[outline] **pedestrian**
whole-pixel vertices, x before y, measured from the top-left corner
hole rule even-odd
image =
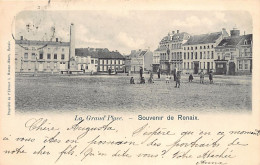
[[[189,82],[192,82],[193,81],[193,77],[192,72],[189,76]]]
[[[209,76],[210,84],[214,83],[213,82],[213,73],[214,72],[210,71]]]
[[[174,81],[176,81],[177,71],[178,73],[176,66],[175,69],[173,71]]]
[[[181,72],[182,71],[177,71],[176,78],[176,84],[175,88],[178,88],[176,87],[180,88]]]
[[[134,79],[132,76],[130,79],[130,84],[135,84]]]
[[[144,77],[142,76],[143,74],[143,69],[144,68],[140,67],[140,78]]]
[[[108,71],[109,75],[111,75],[111,68],[109,68]]]
[[[170,77],[169,73],[168,75],[167,73],[166,77],[165,81],[166,79],[166,83],[169,83]]]
[[[157,69],[158,79],[160,79],[160,73],[161,75],[160,71],[161,73],[160,68]]]
[[[200,75],[200,83],[204,84],[204,73],[202,69],[199,75]]]

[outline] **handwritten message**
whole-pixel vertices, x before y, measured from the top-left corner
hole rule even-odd
[[[133,159],[140,159],[159,161],[165,159],[172,161],[185,163],[185,161],[191,162],[195,165],[212,164],[232,164],[233,160],[240,159],[244,155],[240,155],[238,151],[245,150],[251,145],[247,138],[254,138],[259,139],[260,135],[260,130],[256,128],[251,130],[232,130],[226,131],[220,130],[216,131],[196,130],[184,130],[173,128],[172,126],[162,127],[154,122],[147,121],[143,121],[137,126],[132,127],[128,125],[124,128],[125,123],[123,117],[106,116],[99,118],[92,118],[89,116],[85,118],[76,117],[72,123],[66,123],[61,127],[57,126],[54,122],[46,118],[30,118],[24,122],[23,129],[20,134],[15,136],[11,134],[3,136],[1,140],[5,147],[0,149],[4,156],[7,157],[22,156],[40,158],[44,158],[53,163],[58,164],[65,161],[82,162],[87,162],[91,159],[125,159],[125,161]]]

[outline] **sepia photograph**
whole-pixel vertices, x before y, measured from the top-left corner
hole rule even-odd
[[[159,109],[163,112],[189,112],[214,113],[221,112],[244,113],[252,113],[252,95],[253,25],[250,13],[243,11],[210,11],[144,10],[110,11],[102,10],[80,11],[62,11],[32,10],[19,12],[15,17],[13,37],[15,41],[15,109],[17,113],[25,113],[51,111],[67,112],[76,110],[86,112],[100,111],[131,112],[155,112]]]

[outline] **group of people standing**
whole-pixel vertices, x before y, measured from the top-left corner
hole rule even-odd
[[[177,68],[176,67],[173,71],[173,76],[174,80],[176,83],[175,88],[180,88],[181,76],[181,71],[177,70]],[[140,67],[140,84],[145,84],[145,80],[143,76],[143,69],[144,68]],[[205,74],[202,69],[200,73],[199,72],[200,82],[202,84],[204,84],[204,80]],[[148,80],[148,83],[154,83],[153,74],[154,73],[150,72],[150,76]],[[209,72],[209,76],[210,84],[214,83],[213,82],[213,72],[211,71]],[[171,74],[167,74],[165,79],[166,81],[166,83],[170,83],[171,76],[169,75]],[[161,77],[161,70],[159,67],[157,71],[158,79],[162,78]],[[191,73],[189,76],[189,82],[192,82],[193,80],[193,76]],[[131,77],[130,82],[130,84],[135,84],[134,79],[135,78]]]
[[[205,74],[203,70],[201,70],[200,74],[199,72],[200,82],[202,84],[204,84],[204,80]],[[209,72],[209,76],[210,84],[214,83],[213,82],[213,72],[211,71]],[[193,77],[191,73],[189,76],[189,82],[192,82],[193,81]]]

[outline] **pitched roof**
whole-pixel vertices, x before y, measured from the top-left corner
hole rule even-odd
[[[41,46],[46,45],[50,45],[65,46],[69,46],[70,44],[70,42],[62,42],[58,41],[60,42],[50,41],[45,41],[29,40],[15,40],[15,44],[19,44],[34,45],[39,45]]]
[[[222,35],[222,32],[216,32],[212,33],[206,34],[195,35],[190,37],[190,39],[183,45],[195,45],[200,44],[215,43],[218,38]]]
[[[87,48],[76,48],[75,51],[75,55],[78,56],[85,56],[83,57],[91,56],[93,58],[110,59],[125,59],[125,57],[118,52],[110,51],[100,51],[102,50],[95,51],[91,51]]]
[[[249,46],[251,44],[252,38],[252,34],[247,34],[249,35],[245,35],[234,37],[229,37],[222,40],[218,45],[218,47],[224,47],[231,46],[244,45],[244,41],[246,40]]]
[[[163,42],[173,40],[185,40],[189,39],[189,34],[186,32],[182,32],[180,33],[176,33],[172,35],[171,36],[170,40],[168,36],[162,37],[164,38],[160,41]]]

